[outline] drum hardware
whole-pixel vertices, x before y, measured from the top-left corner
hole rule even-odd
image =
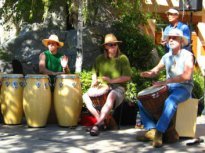
[[[16,89],[18,88],[18,83],[15,81],[12,82],[12,87]]]
[[[61,88],[63,87],[63,83],[61,81],[59,84],[60,89]]]
[[[47,90],[49,87],[49,83],[45,83],[44,85]]]
[[[36,82],[37,89],[38,88],[40,88],[41,84],[40,82]]]
[[[72,85],[74,87],[76,87],[77,83],[73,82]]]
[[[25,82],[21,82],[18,84],[22,87],[26,86],[25,85]]]
[[[11,82],[7,82],[6,80],[5,85],[8,87],[10,83]]]
[[[151,95],[153,99],[154,98],[158,98],[159,97],[159,93],[158,92]]]

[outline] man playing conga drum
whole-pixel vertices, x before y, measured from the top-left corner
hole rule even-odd
[[[128,59],[125,55],[120,52],[118,44],[122,41],[118,41],[114,34],[108,34],[105,36],[104,45],[103,43],[104,50],[104,54],[100,55],[96,58],[95,63],[93,67],[93,72],[92,79],[91,88],[93,88],[97,90],[98,86],[105,83],[105,84],[109,85],[110,89],[110,91],[106,99],[105,103],[102,107],[102,109],[98,110],[93,106],[93,103],[90,97],[88,92],[83,95],[83,99],[89,111],[93,114],[97,121],[94,126],[90,128],[90,134],[91,136],[95,136],[99,135],[100,126],[102,126],[106,117],[109,113],[113,107],[115,108],[121,104],[124,98],[125,89],[126,83],[127,82],[131,79],[131,71],[130,64]]]
[[[193,59],[193,54],[182,48],[188,44],[188,40],[183,35],[182,31],[178,29],[172,29],[166,37],[167,40],[171,49],[169,52],[164,55],[157,66],[152,69],[148,71],[142,72],[140,75],[143,77],[151,78],[156,76],[164,67],[166,70],[166,80],[164,81],[156,82],[152,85],[157,86],[168,86],[168,96],[164,103],[163,109],[162,113],[160,117],[157,121],[153,119],[153,114],[147,113],[150,111],[144,108],[142,102],[139,101],[138,104],[142,121],[144,125],[144,128],[148,131],[143,135],[137,136],[137,140],[142,141],[153,140],[152,147],[161,147],[163,143],[163,135],[167,130],[172,119],[177,109],[178,104],[185,101],[191,97],[191,93],[193,88],[193,83],[192,76],[194,64]],[[174,136],[175,140],[171,142],[176,142],[179,138],[176,130]]]
[[[59,40],[58,36],[54,34],[53,34],[48,37],[50,38],[44,39],[42,41],[43,45],[49,49],[45,51],[40,54],[39,59],[39,69],[40,73],[44,74],[49,75],[51,83],[51,91],[54,92],[54,79],[57,75],[69,73],[69,68],[67,64],[68,62],[68,57],[60,53],[59,53],[58,49],[64,46],[64,43],[60,41]],[[51,111],[49,119],[51,123],[55,123],[57,119],[56,119],[54,107],[52,102],[51,104]]]

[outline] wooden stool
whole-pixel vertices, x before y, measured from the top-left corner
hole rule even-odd
[[[188,99],[188,100],[184,102],[179,104],[177,109],[176,116],[176,123],[175,127],[180,137],[195,137],[196,126],[196,122],[198,106],[198,99]]]

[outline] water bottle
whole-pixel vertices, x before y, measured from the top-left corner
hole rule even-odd
[[[143,126],[141,121],[141,117],[139,112],[138,110],[136,117],[136,123],[135,128],[142,128]]]

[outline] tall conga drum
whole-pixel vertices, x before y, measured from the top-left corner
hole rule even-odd
[[[3,117],[4,123],[10,125],[12,125],[21,124],[23,115],[23,101],[22,97],[23,93],[23,85],[24,79],[22,74],[6,74],[2,76],[4,77],[3,78],[1,90],[1,109]]]
[[[0,73],[0,122],[3,122],[3,118],[1,110],[1,89],[3,78],[3,77],[5,74],[1,72]]]
[[[66,74],[64,75],[60,75],[56,76],[56,79],[54,93],[54,107],[55,105],[56,114],[59,126],[69,127],[76,126],[77,126],[78,122],[82,107],[82,91],[79,76],[75,74]]]
[[[51,103],[51,94],[49,82],[49,77],[46,75],[34,75],[30,74],[25,76],[25,85],[23,93],[23,109],[26,117],[27,125],[30,127],[43,127],[46,125],[50,109]]]

